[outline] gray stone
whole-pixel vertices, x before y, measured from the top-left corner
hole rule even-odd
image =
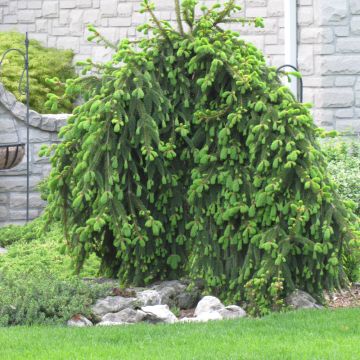
[[[316,103],[318,107],[327,108],[337,108],[348,107],[353,106],[354,102],[354,92],[352,88],[342,88],[340,92],[337,88],[333,89],[324,89],[316,94]]]
[[[221,315],[223,319],[232,319],[246,317],[246,312],[240,307],[236,305],[228,305],[230,306],[226,306],[225,308],[218,311],[220,315]]]
[[[7,205],[9,201],[8,196],[8,194],[6,194],[2,193],[1,195],[0,193],[0,205]]]
[[[343,75],[353,75],[360,74],[360,55],[344,55],[340,56],[329,56],[321,58],[320,64],[320,70],[322,75],[340,74]]]
[[[8,251],[8,250],[2,247],[0,247],[0,256],[3,255],[5,255]]]
[[[131,3],[127,3],[121,2],[118,4],[117,11],[118,15],[125,17],[126,16],[131,17],[131,15],[133,11],[133,4]]]
[[[42,1],[38,0],[28,0],[27,3],[27,8],[30,9],[41,9],[42,5]]]
[[[294,292],[287,296],[285,300],[286,304],[294,309],[318,309],[322,308],[322,306],[317,304],[316,300],[309,294],[308,293],[301,290],[295,290]]]
[[[354,112],[353,108],[349,108],[347,109],[340,109],[335,112],[335,116],[338,118],[352,118],[354,116]]]
[[[347,53],[359,53],[360,51],[360,43],[358,39],[359,38],[352,37],[348,37],[346,38],[339,38],[337,41],[337,43],[336,47],[338,52]]]
[[[329,43],[333,41],[334,35],[333,37],[333,32],[331,28],[315,28],[308,27],[301,29],[300,35],[300,39],[302,43]]]
[[[360,14],[360,4],[359,0],[350,0],[350,5],[351,13],[354,14]]]
[[[152,289],[157,291],[159,293],[161,300],[161,304],[166,304],[171,307],[176,306],[177,306],[177,297],[185,291],[187,286],[181,282],[177,280],[172,280],[174,281],[165,281],[153,286]]]
[[[103,16],[105,17],[109,17],[116,16],[117,14],[117,9],[118,1],[116,0],[100,0],[100,10]]]
[[[276,17],[283,16],[284,14],[284,9],[283,0],[274,0],[269,3],[268,4],[267,11],[267,15],[271,17]]]
[[[26,178],[24,177],[12,176],[3,176],[1,177],[0,186],[0,193],[4,192],[7,193],[11,191],[22,192],[20,191],[25,191],[26,187]],[[35,190],[37,185],[41,180],[41,178],[37,176],[31,176],[30,179],[30,190]]]
[[[319,8],[319,18],[321,26],[322,25],[341,24],[346,22],[348,14],[348,6],[347,1],[341,0],[327,0],[325,1],[323,0],[318,2]]]
[[[77,7],[82,8],[84,8],[91,7],[92,3],[92,0],[76,0],[76,3]]]
[[[48,1],[48,0],[43,2],[42,11],[42,16],[45,17],[57,17],[58,15],[58,1]]]
[[[135,298],[127,298],[119,296],[108,296],[108,297],[101,299],[97,300],[95,304],[92,308],[92,312],[97,316],[103,317],[106,314],[113,312],[113,313],[118,312],[126,308],[132,307],[135,306],[137,299]]]
[[[60,8],[65,9],[77,8],[76,7],[76,2],[73,0],[61,0],[60,3]]]
[[[141,305],[142,306],[157,305],[161,304],[161,297],[159,293],[155,290],[148,289],[148,290],[141,291],[136,294],[136,296],[138,300]]]
[[[352,34],[359,35],[360,35],[360,16],[353,16],[351,20],[351,30]]]
[[[218,312],[221,310],[225,309],[225,307],[218,298],[217,298],[213,296],[204,296],[199,302],[196,307],[194,314],[197,317],[203,313]]]
[[[262,17],[263,18],[267,16],[267,8],[263,7],[248,7],[247,5],[246,10],[246,17],[254,18],[258,17]]]
[[[168,305],[155,305],[153,306],[149,306],[141,307],[141,311],[145,313],[144,318],[145,321],[152,323],[169,323],[171,324],[177,322],[178,320],[174,314],[170,311]]]
[[[342,132],[356,133],[360,133],[360,121],[357,119],[340,119],[336,120],[336,130]]]
[[[348,86],[353,86],[355,82],[355,77],[351,76],[337,76],[335,80],[335,86],[341,87]]]
[[[314,20],[314,12],[312,7],[299,7],[298,10],[298,24],[300,24],[302,26],[307,26],[312,24]]]
[[[68,319],[67,325],[73,327],[82,327],[93,326],[92,322],[82,315],[74,315],[69,321]]]
[[[35,18],[35,12],[32,10],[19,10],[17,13],[19,21],[23,23],[30,23],[34,22]]]
[[[113,324],[117,323],[120,324],[137,323],[143,320],[145,316],[145,313],[139,310],[135,310],[131,308],[127,308],[115,313],[110,313],[106,314],[102,317],[101,322],[109,322]]]
[[[338,27],[334,27],[334,31],[336,36],[340,37],[344,37],[349,36],[350,31],[349,26],[336,26]]]
[[[199,293],[196,289],[195,291],[185,291],[185,292],[178,295],[176,301],[176,305],[181,309],[191,309],[196,306],[196,304],[199,298]]]

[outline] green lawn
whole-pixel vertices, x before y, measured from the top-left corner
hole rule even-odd
[[[143,359],[267,359],[360,359],[360,308],[354,309],[303,311],[272,315],[261,319],[245,319],[197,324],[155,325],[144,324],[119,327],[68,328],[64,327],[17,327],[0,329],[0,359],[37,359]]]

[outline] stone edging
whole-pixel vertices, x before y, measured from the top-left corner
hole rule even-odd
[[[30,110],[30,114],[29,121],[30,126],[49,132],[58,132],[62,126],[64,126],[70,114],[40,114],[33,110]],[[16,100],[15,96],[10,92],[5,89],[4,85],[0,81],[0,103],[17,119],[21,121],[26,122],[26,106],[22,103]]]

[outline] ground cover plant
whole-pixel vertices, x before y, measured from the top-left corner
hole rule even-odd
[[[62,142],[54,151],[48,191],[48,217],[60,219],[64,227],[66,239],[80,269],[88,255],[94,253],[102,260],[102,270],[113,276],[118,276],[123,284],[141,285],[161,279],[185,276],[205,279],[209,292],[229,301],[246,300],[255,313],[263,313],[281,306],[285,295],[298,287],[320,297],[324,288],[339,287],[348,280],[342,264],[356,244],[358,219],[337,194],[335,184],[327,177],[326,161],[316,139],[318,131],[312,120],[308,105],[298,103],[287,87],[282,85],[274,68],[268,67],[260,50],[240,39],[239,34],[220,27],[234,21],[261,27],[262,19],[244,19],[233,16],[239,9],[233,1],[202,8],[203,16],[194,17],[196,2],[192,0],[175,1],[178,29],[155,17],[153,5],[146,0],[142,3],[143,11],[150,14],[151,22],[139,28],[146,34],[150,31],[153,35],[133,44],[125,39],[114,47],[115,54],[110,62],[104,65],[93,64],[89,59],[84,65],[84,70],[99,72],[85,78],[87,101],[75,110],[60,134]],[[82,79],[68,84],[68,92],[80,87]],[[94,28],[90,27],[93,39],[104,40]],[[42,152],[49,154],[51,149]]]
[[[29,359],[112,359],[116,358],[127,359],[217,359],[321,359],[358,359],[358,348],[360,333],[359,317],[360,309],[338,309],[340,310],[304,311],[270,315],[260,319],[244,319],[232,321],[211,322],[204,324],[185,324],[159,325],[139,324],[135,326],[78,328],[50,327],[26,327],[0,328],[0,354],[2,360]]]
[[[6,255],[0,257],[0,272],[5,273],[9,273],[14,277],[34,273],[51,274],[60,279],[68,279],[78,275],[82,277],[96,277],[98,274],[100,260],[94,255],[89,258],[85,264],[80,274],[76,274],[74,270],[74,265],[71,257],[67,250],[62,230],[60,225],[56,223],[46,227],[43,217],[40,217],[35,220],[23,226],[13,225],[7,226],[0,229],[0,247],[6,247],[7,251]]]
[[[99,261],[95,256],[89,258],[80,274],[75,274],[71,256],[67,254],[62,232],[57,224],[53,224],[45,233],[41,233],[45,223],[41,217],[23,226],[9,226],[0,229],[0,246],[6,246],[7,253],[0,256],[0,326],[17,325],[49,324],[64,323],[75,314],[81,313],[90,315],[90,305],[98,298],[108,294],[110,290],[108,285],[91,285],[82,281],[80,277],[96,277],[98,273]]]
[[[29,51],[29,73],[31,94],[30,99],[30,104],[31,108],[41,113],[47,113],[50,111],[55,113],[60,112],[70,113],[73,110],[72,99],[62,102],[59,106],[55,105],[50,109],[45,106],[47,99],[47,95],[51,93],[58,96],[62,96],[64,92],[65,88],[63,84],[66,80],[75,77],[75,72],[72,64],[73,52],[69,50],[60,50],[52,48],[45,48],[37,40],[30,40]],[[6,57],[1,69],[0,80],[4,85],[8,91],[12,92],[18,100],[25,102],[25,96],[19,93],[19,81],[24,68],[24,59],[16,52],[11,52]],[[18,48],[25,52],[25,47],[24,43],[25,39],[25,35],[15,32],[0,32],[0,56],[7,50],[11,48]],[[47,81],[48,78],[58,78],[54,81]]]

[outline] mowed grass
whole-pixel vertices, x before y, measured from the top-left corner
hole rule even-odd
[[[0,329],[0,359],[47,359],[164,359],[168,360],[179,359],[335,359],[360,359],[360,308],[355,309],[321,310],[312,310],[275,314],[259,319],[244,319],[196,324],[154,325],[146,324],[112,327],[73,328],[59,327],[17,327]]]

